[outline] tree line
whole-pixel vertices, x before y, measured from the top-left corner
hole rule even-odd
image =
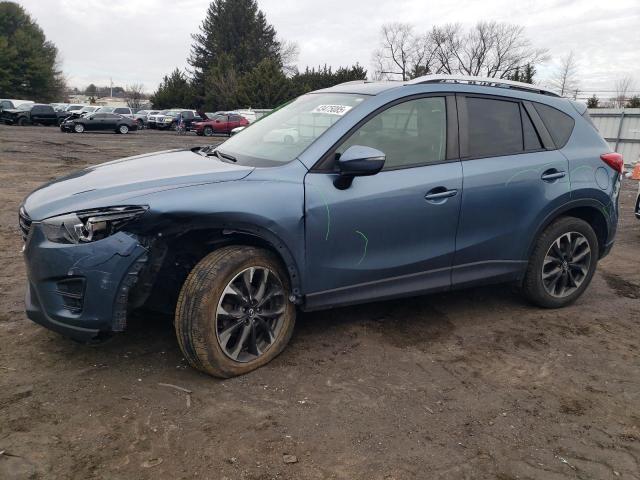
[[[299,49],[296,43],[280,39],[255,0],[212,0],[198,31],[191,36],[193,41],[187,60],[189,67],[184,71],[177,68],[165,75],[150,99],[156,108],[190,107],[208,111],[227,110],[242,106],[257,108],[272,108],[306,92],[332,86],[339,83],[367,79],[367,70],[358,64],[335,69],[326,65],[307,67],[300,72],[296,66]],[[521,26],[503,22],[480,21],[473,25],[448,24],[419,28],[409,23],[390,22],[382,26],[379,33],[379,43],[372,55],[373,72],[368,76],[375,80],[406,80],[428,74],[451,74],[492,77],[538,84],[537,68],[549,60],[549,51],[533,46]],[[0,1],[0,97],[26,98],[46,102],[64,99],[67,92],[63,75],[59,67],[57,47],[45,38],[43,31],[21,6],[12,1]],[[563,96],[588,98],[581,90],[579,65],[573,51],[560,58],[550,77],[542,83]],[[640,107],[640,97],[634,94],[633,81],[629,76],[616,79],[614,95],[603,100],[593,95],[586,100],[591,108],[609,106],[635,108]],[[141,85],[102,87],[90,84],[84,92],[94,98],[111,95],[125,98],[132,108],[142,105],[147,98]]]

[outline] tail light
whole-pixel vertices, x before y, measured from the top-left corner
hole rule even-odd
[[[618,172],[623,173],[624,171],[624,162],[623,157],[621,154],[614,152],[603,154],[599,157],[613,169]]]

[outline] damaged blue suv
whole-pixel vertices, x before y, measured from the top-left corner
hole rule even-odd
[[[174,313],[178,341],[186,359],[196,368],[221,378],[246,373],[270,361],[283,350],[292,335],[297,310],[312,310],[500,282],[515,282],[534,305],[550,308],[564,307],[577,299],[589,285],[599,260],[612,249],[616,228],[623,157],[612,152],[591,123],[585,107],[533,85],[473,77],[426,76],[404,83],[351,82],[302,96],[218,146],[161,152],[118,160],[82,170],[41,187],[26,198],[19,212],[28,276],[26,315],[37,323],[76,339],[91,340],[125,330],[129,312],[142,307]]]

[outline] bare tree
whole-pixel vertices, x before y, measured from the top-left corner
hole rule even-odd
[[[146,97],[144,93],[144,86],[140,83],[127,86],[126,93],[126,100],[127,104],[134,112],[140,110]]]
[[[404,82],[410,78],[430,72],[434,56],[434,52],[429,35],[418,35],[414,32],[414,28],[411,24],[396,22],[382,25],[380,47],[374,51],[372,58],[375,78],[380,79],[389,79],[399,75]]]
[[[430,35],[438,65],[435,70],[442,73],[505,78],[512,76],[516,70],[528,64],[535,65],[546,61],[548,57],[546,49],[534,48],[531,43],[524,35],[523,27],[507,23],[493,22],[479,22],[466,32],[459,24],[449,24],[433,27]]]
[[[286,76],[290,77],[296,74],[298,70],[296,65],[300,53],[300,49],[298,43],[293,41],[279,40],[280,48],[279,52],[282,65],[282,69]]]
[[[566,56],[562,57],[559,64],[550,80],[551,87],[555,89],[560,96],[577,96],[579,86],[578,75],[578,69],[575,57],[574,52],[570,51]]]
[[[392,23],[384,25],[381,30],[381,45],[373,54],[374,69],[377,78],[389,78],[393,75],[400,75],[403,80],[430,73],[456,74],[505,78],[511,77],[518,69],[528,65],[535,65],[548,60],[547,50],[535,48],[525,36],[523,27],[507,23],[493,22],[479,22],[467,31],[460,24],[448,24],[433,27],[429,32],[422,35],[416,34],[412,25],[405,23]]]
[[[632,90],[633,84],[633,80],[631,76],[626,76],[619,79],[615,82],[615,96],[613,100],[616,107],[621,108],[625,107],[627,96],[630,90]]]

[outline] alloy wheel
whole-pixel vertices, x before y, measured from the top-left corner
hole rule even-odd
[[[121,125],[119,128],[119,132],[122,134],[124,134],[128,133],[129,129],[126,125]]]
[[[557,298],[564,298],[578,290],[587,276],[591,263],[591,249],[587,238],[579,232],[567,232],[556,239],[549,248],[544,259],[542,269],[542,281],[547,294]]]
[[[286,296],[284,288],[276,273],[265,267],[249,267],[236,275],[227,285],[220,298],[215,315],[215,326],[218,342],[225,355],[235,361],[243,363],[253,361],[265,353],[277,339],[282,328],[286,306]]]

